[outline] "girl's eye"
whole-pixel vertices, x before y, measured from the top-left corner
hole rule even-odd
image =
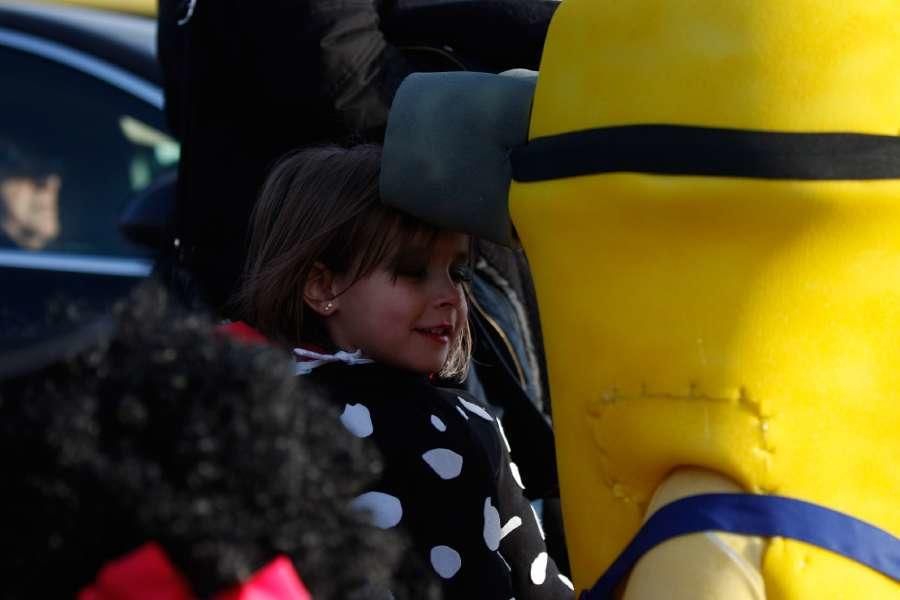
[[[393,273],[395,277],[400,277],[414,281],[422,281],[427,279],[429,266],[426,253],[422,252],[412,252],[410,253],[405,253],[395,257],[393,265]]]
[[[427,268],[419,267],[398,267],[395,271],[396,276],[405,278],[417,281],[421,281],[426,279],[428,275],[428,271]]]
[[[471,267],[466,264],[460,264],[452,267],[450,271],[450,275],[453,280],[458,283],[467,283],[472,281],[473,277],[473,273]]]

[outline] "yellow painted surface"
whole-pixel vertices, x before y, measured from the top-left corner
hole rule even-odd
[[[554,18],[544,52],[536,98],[538,109],[531,123],[531,137],[609,125],[668,123],[790,131],[849,131],[895,135],[900,129],[900,58],[894,48],[900,36],[900,3],[893,0],[632,0],[626,1],[564,0]]]
[[[514,186],[511,196],[513,216],[530,259],[537,286],[550,372],[567,535],[576,581],[582,587],[595,580],[635,533],[655,488],[671,470],[681,466],[700,466],[729,475],[750,491],[799,497],[844,511],[900,534],[900,468],[900,400],[900,182],[794,183],[618,174]],[[853,563],[803,559],[809,580],[838,591],[860,567]],[[768,559],[767,575],[793,579],[797,572]],[[858,597],[884,598],[886,578],[870,574],[872,594]],[[823,552],[810,549],[803,556],[819,556]]]
[[[774,493],[808,500],[856,516],[900,536],[900,195],[900,181],[803,182],[618,173],[512,185],[509,205],[535,276],[550,372],[567,538],[577,588],[589,588],[634,535],[659,484],[677,467],[697,467],[724,474],[752,493]],[[878,0],[636,0],[628,2],[564,1],[550,27],[536,93],[530,138],[611,125],[663,123],[779,131],[848,132],[897,135],[900,124],[900,2]],[[767,598],[900,598],[900,585],[847,559],[800,543],[773,538],[762,559]]]
[[[100,9],[138,14],[149,16],[156,16],[157,12],[157,0],[35,0],[41,2],[55,4],[74,5]]]

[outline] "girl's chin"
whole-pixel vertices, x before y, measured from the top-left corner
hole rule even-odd
[[[447,356],[437,356],[433,359],[427,359],[420,355],[406,360],[401,360],[387,364],[423,375],[430,375],[439,372],[443,367],[446,361]]]

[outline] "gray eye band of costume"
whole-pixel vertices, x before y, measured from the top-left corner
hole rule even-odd
[[[513,240],[507,200],[512,171],[510,157],[512,149],[526,143],[537,72],[520,70],[500,75],[473,72],[419,73],[407,77],[398,89],[389,115],[384,145],[380,186],[382,202],[441,228],[468,233],[500,244],[511,245]]]

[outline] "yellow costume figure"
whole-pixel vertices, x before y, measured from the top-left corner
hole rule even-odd
[[[900,129],[900,2],[794,0],[677,2],[567,0],[559,9],[547,40],[531,118],[530,139],[620,125],[657,124],[731,129],[735,136],[695,147],[689,141],[659,148],[647,131],[643,153],[694,154],[697,170],[676,167],[674,174],[614,172],[511,185],[510,208],[535,274],[547,346],[568,541],[577,588],[588,588],[637,532],[656,488],[677,468],[697,467],[726,476],[746,491],[799,498],[841,511],[900,535],[900,227],[900,165],[893,165],[893,175],[875,178],[847,173],[833,177],[769,174],[795,159],[822,158],[821,172],[858,159],[867,139],[844,142],[811,136],[783,149],[760,136],[738,167],[759,160],[759,173],[706,175],[701,170],[741,143],[740,132],[819,134],[848,133],[895,137]],[[900,598],[898,582],[845,558],[800,542],[775,537],[759,551],[767,598]],[[688,558],[676,570],[705,570]],[[882,159],[875,153],[863,155],[861,168]],[[709,583],[716,571],[687,578]]]
[[[626,598],[748,598],[789,599],[900,598],[900,205],[900,2],[881,0],[628,0],[620,2],[564,0],[552,22],[531,107],[527,144],[488,139],[510,153],[509,213],[531,262],[537,288],[550,376],[567,541],[577,590],[589,590],[647,524],[715,521],[646,549],[615,593]],[[500,239],[506,234],[481,222],[455,220],[445,206],[416,205],[387,185],[385,200],[438,223]],[[399,103],[428,91],[424,78],[397,92]],[[392,177],[390,123],[385,168]],[[470,197],[493,203],[492,189]],[[468,133],[476,141],[485,134],[479,125]],[[491,123],[504,111],[486,108]],[[421,168],[423,178],[448,176]]]

